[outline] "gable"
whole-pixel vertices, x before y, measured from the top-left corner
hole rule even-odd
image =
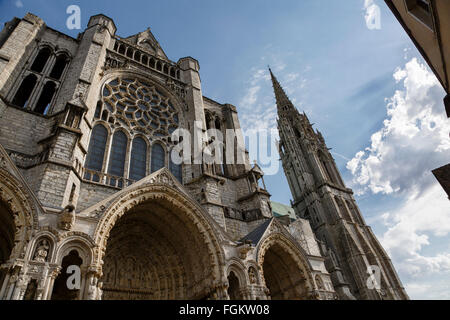
[[[122,39],[135,45],[157,57],[162,59],[169,60],[167,56],[154,36],[150,30],[150,28],[135,35]]]

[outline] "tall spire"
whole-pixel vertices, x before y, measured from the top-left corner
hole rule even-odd
[[[269,69],[272,81],[274,91],[279,114],[285,112],[297,111],[296,110],[296,109],[290,100],[282,87],[273,73],[270,67],[269,68]]]

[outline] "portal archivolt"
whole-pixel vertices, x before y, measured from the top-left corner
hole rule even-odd
[[[0,200],[0,265],[1,265],[8,261],[14,246],[14,237],[16,229],[14,222],[13,216],[8,207]],[[0,285],[2,284],[5,276],[4,270],[0,270]]]
[[[186,205],[189,200],[185,199],[183,203],[170,196],[180,197],[179,193],[170,188],[163,194],[154,189],[144,194],[140,190],[138,198],[133,200],[131,205],[125,213],[123,208],[116,211],[119,215],[123,212],[111,229],[106,245],[103,269],[103,299],[134,299],[138,300],[163,299],[198,299],[209,298],[220,278],[218,263],[222,258],[211,231],[203,223],[193,208]]]
[[[274,300],[286,300],[309,299],[311,291],[313,287],[309,268],[305,259],[302,257],[300,252],[291,246],[284,236],[280,235],[275,235],[267,239],[260,248],[259,257],[259,262],[262,267],[265,283],[270,292],[270,298]]]

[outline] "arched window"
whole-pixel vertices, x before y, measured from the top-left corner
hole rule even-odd
[[[156,65],[156,69],[159,71],[162,71],[162,65],[160,61],[158,61]]]
[[[157,144],[154,144],[152,148],[151,159],[151,173],[155,172],[164,167],[165,165],[165,152],[163,148],[160,144],[156,143]]]
[[[130,179],[138,181],[146,176],[147,160],[147,145],[143,138],[138,137],[133,140],[132,148],[131,152],[130,175]]]
[[[111,148],[109,164],[108,173],[115,176],[122,177],[124,176],[124,172],[125,162],[127,147],[127,137],[122,131],[118,131],[114,134]]]
[[[47,113],[56,90],[56,85],[53,81],[48,81],[45,85],[43,89],[40,97],[38,101],[34,110],[35,112],[46,115]]]
[[[133,49],[129,48],[127,49],[127,53],[126,55],[127,57],[132,58],[134,54],[134,53]]]
[[[221,130],[221,123],[219,118],[216,118],[215,123],[215,127],[217,130]]]
[[[70,61],[70,56],[66,53],[61,53],[53,59],[54,53],[50,47],[42,47],[33,60],[28,61],[28,68],[23,71],[25,74],[29,73],[20,86],[14,97],[10,96],[11,104],[21,107],[25,107],[38,113],[44,115],[48,115],[52,102],[56,96],[66,69]],[[61,110],[54,110],[56,112]],[[33,96],[32,100],[29,99]]]
[[[40,50],[40,51],[36,57],[31,67],[31,70],[39,73],[43,71],[44,68],[48,61],[51,54],[51,50],[47,47],[44,48]]]
[[[20,107],[25,107],[32,93],[37,81],[37,77],[33,74],[30,74],[23,80],[21,85],[14,98],[12,104],[13,104]]]
[[[151,68],[155,68],[155,60],[152,58],[151,57],[149,64]]]
[[[180,164],[175,164],[175,163],[172,158],[172,153],[171,151],[170,156],[169,168],[172,174],[176,177],[178,181],[182,183],[182,165]]]
[[[92,131],[88,154],[86,162],[86,168],[92,170],[101,172],[102,170],[105,151],[108,133],[106,128],[101,125],[96,125]]]
[[[98,101],[95,112],[94,117],[98,119],[99,118],[100,118],[102,107],[102,102],[100,101]]]
[[[210,114],[208,113],[206,113],[205,118],[207,130],[210,130],[211,128],[211,120],[212,118]]]
[[[67,283],[70,281],[70,275],[67,271],[70,266],[75,266],[82,267],[83,261],[76,250],[72,250],[67,256],[63,258],[61,266],[62,268],[62,272],[58,276],[55,281],[52,294],[51,300],[80,300],[80,290],[78,289],[72,290],[68,289]]]
[[[51,72],[50,77],[55,78],[53,79],[59,80],[61,77],[68,63],[69,59],[67,55],[65,54],[60,54],[56,59],[55,65],[54,66]]]
[[[125,46],[124,45],[120,45],[119,49],[119,53],[123,55],[125,54]]]

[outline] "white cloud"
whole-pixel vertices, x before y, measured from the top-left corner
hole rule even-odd
[[[444,248],[440,253],[434,247],[439,243],[450,243],[450,203],[441,187],[437,184],[416,199],[408,199],[396,212],[388,212],[383,215],[384,225],[388,227],[386,232],[378,238],[392,259],[396,268],[404,282],[407,293],[414,299],[450,299],[450,252]],[[424,249],[435,251],[431,254],[423,254]]]
[[[393,75],[395,80],[402,85],[401,90],[397,90],[392,98],[386,100],[387,106],[387,116],[381,129],[374,133],[371,138],[371,146],[357,153],[352,160],[347,163],[347,167],[353,174],[353,184],[357,187],[360,194],[369,193],[377,193],[401,195],[402,199],[398,208],[379,215],[373,222],[382,224],[386,230],[379,238],[382,244],[393,260],[397,270],[404,280],[407,291],[412,298],[441,298],[450,296],[448,288],[450,284],[450,253],[447,248],[438,248],[437,242],[450,243],[450,203],[444,191],[432,175],[431,170],[449,162],[450,156],[450,142],[448,136],[450,129],[450,124],[444,114],[442,100],[444,93],[436,77],[414,58],[402,68],[398,68]],[[438,276],[441,280],[441,286],[431,285],[432,278]]]
[[[390,194],[396,192],[409,195],[413,194],[417,196],[436,182],[432,176],[431,170],[448,163],[450,156],[450,142],[448,135],[450,128],[450,123],[444,115],[442,101],[444,93],[436,77],[414,58],[406,64],[405,68],[396,70],[394,77],[397,82],[403,81],[403,90],[397,90],[392,98],[387,100],[387,119],[383,122],[383,127],[372,135],[370,147],[357,153],[353,159],[347,163],[347,167],[354,176],[353,183],[360,189],[356,191],[360,194],[369,190],[375,193]]]
[[[425,256],[420,253],[425,247],[431,245],[430,240],[430,236],[445,238],[450,234],[450,202],[440,185],[436,184],[417,198],[410,198],[398,209],[394,212],[389,212],[384,224],[389,227],[380,239],[384,247],[397,262],[397,267],[399,271],[410,277],[423,277],[425,273],[450,272],[450,253],[446,252],[442,253],[438,253],[432,256]]]
[[[22,1],[20,0],[16,0],[15,2],[15,6],[18,8],[22,8],[24,6]]]

